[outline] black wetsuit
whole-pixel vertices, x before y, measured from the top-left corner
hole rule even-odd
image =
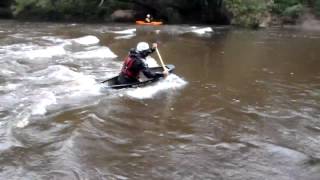
[[[126,84],[139,82],[139,73],[141,72],[148,78],[157,78],[165,76],[161,73],[155,73],[151,72],[146,63],[144,63],[144,59],[150,54],[154,52],[155,51],[154,47],[149,49],[141,52],[137,52],[135,49],[131,49],[127,58],[131,58],[132,64],[127,70],[127,72],[123,70],[126,68],[126,61],[124,64],[122,68],[122,70],[118,77],[118,84]],[[129,74],[128,72],[129,70]]]

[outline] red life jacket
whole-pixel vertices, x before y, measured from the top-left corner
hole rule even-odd
[[[138,72],[134,72],[132,68],[134,63],[134,59],[130,58],[132,57],[127,56],[125,59],[121,72],[125,75],[130,78],[134,78],[138,79],[139,77],[139,70]]]

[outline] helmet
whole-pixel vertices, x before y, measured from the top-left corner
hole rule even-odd
[[[147,17],[150,18],[150,14],[147,14]]]
[[[141,52],[149,49],[149,47],[148,43],[144,42],[139,42],[137,45],[136,50],[139,52]]]

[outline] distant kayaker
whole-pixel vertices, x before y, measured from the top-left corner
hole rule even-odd
[[[129,51],[129,55],[125,58],[121,72],[117,80],[119,85],[120,84],[127,84],[132,83],[139,82],[139,73],[141,72],[148,78],[157,78],[164,77],[168,75],[168,71],[164,71],[161,73],[154,73],[150,70],[145,62],[147,56],[154,52],[155,51],[157,47],[157,43],[153,43],[151,48],[150,48],[148,43],[144,42],[139,42],[134,50],[134,48],[133,48]]]
[[[153,19],[150,14],[147,14],[145,20],[145,22],[150,23],[151,23]]]

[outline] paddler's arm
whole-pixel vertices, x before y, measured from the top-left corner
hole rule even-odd
[[[149,50],[144,51],[144,56],[146,57],[150,55],[151,54],[156,51],[157,45],[157,43],[153,43],[151,48],[147,49]]]
[[[139,68],[144,75],[148,78],[157,78],[164,77],[164,74],[160,72],[159,74],[158,72],[156,73],[152,72],[147,65],[147,63],[146,65],[143,61],[139,61],[139,65],[137,65],[141,68]]]
[[[154,73],[150,71],[146,64],[145,63],[141,63],[144,64],[141,66],[143,66],[142,70],[143,69],[142,71],[144,75],[148,78],[154,78],[165,77],[169,74],[167,70],[166,72],[166,70],[161,73],[161,72]],[[153,43],[151,48],[146,52],[147,56],[152,53],[156,51],[157,45],[157,43]]]

